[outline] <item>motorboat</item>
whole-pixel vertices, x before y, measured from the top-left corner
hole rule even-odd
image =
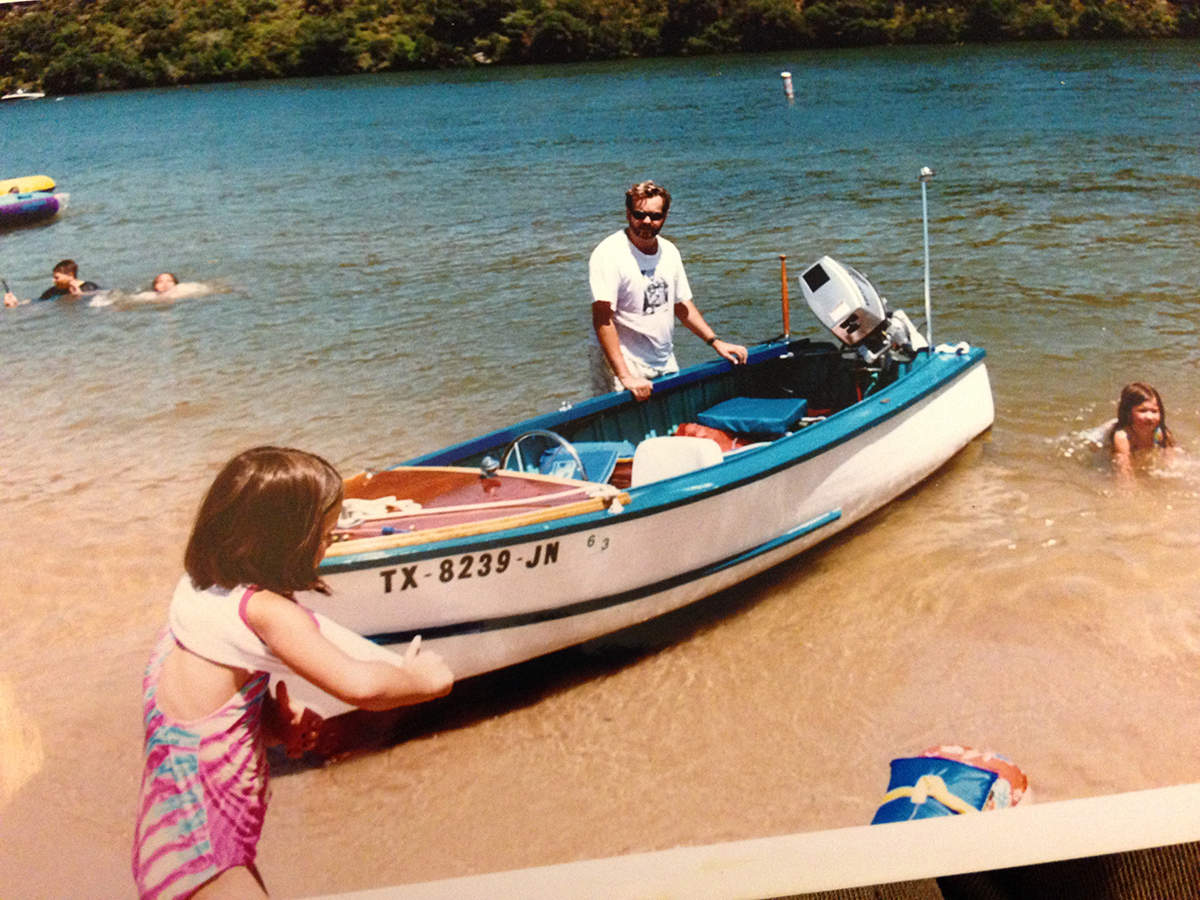
[[[379,644],[398,648],[417,637],[444,657],[458,679],[489,672],[645,622],[739,583],[804,552],[892,502],[933,473],[990,427],[995,414],[984,350],[964,342],[932,346],[901,310],[892,311],[867,278],[853,268],[825,255],[802,270],[798,283],[811,310],[837,340],[779,337],[754,346],[745,365],[715,359],[656,381],[650,399],[638,403],[627,390],[593,397],[428,453],[387,469],[357,473],[346,480],[343,515],[320,571],[332,592],[305,596],[305,603]],[[788,279],[783,273],[785,321]]]

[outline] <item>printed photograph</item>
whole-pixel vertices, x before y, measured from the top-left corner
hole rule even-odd
[[[155,29],[116,3],[86,7],[137,38],[138,56],[88,43],[52,58],[29,30],[53,11],[94,30],[81,5],[47,1],[0,12],[0,44],[27,48],[0,65],[6,133],[0,200],[0,352],[4,361],[0,542],[0,893],[7,897],[185,896],[206,885],[296,898],[337,895],[520,870],[767,838],[902,828],[1198,783],[1200,615],[1200,285],[1195,28],[1179,4],[1160,4],[1161,21],[1087,19],[1010,23],[920,21],[853,31],[831,4],[783,4],[750,42],[746,21],[696,23],[691,5],[555,13],[558,31],[510,3],[500,18],[424,35],[420,16],[368,23],[355,3],[323,4],[284,29],[292,4],[261,4],[275,36],[168,15]],[[1194,871],[1194,846],[1180,857],[1136,857],[1011,875],[985,895],[926,870],[907,897],[1034,896],[1030,883],[1165,884]],[[611,884],[580,884],[578,896],[635,896],[615,860]],[[827,889],[905,880],[884,869]],[[1094,854],[1118,852],[1098,820]],[[997,869],[1017,858],[997,840]]]

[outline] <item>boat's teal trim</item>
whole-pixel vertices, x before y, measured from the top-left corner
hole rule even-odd
[[[632,590],[548,609],[439,626],[368,635],[369,639],[381,644],[406,644],[419,634],[423,640],[429,640],[522,627],[587,614],[638,600],[717,574],[793,542],[841,518],[841,509],[836,509],[798,525],[779,536],[745,551],[710,564]]]

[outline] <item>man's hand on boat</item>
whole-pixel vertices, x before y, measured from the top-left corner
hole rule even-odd
[[[627,374],[623,376],[619,376],[619,380],[623,387],[629,390],[637,401],[644,401],[650,397],[652,392],[652,382],[648,379],[631,374]]]
[[[724,341],[718,338],[714,338],[711,346],[720,356],[735,364],[745,364],[748,359],[748,349],[744,346]]]

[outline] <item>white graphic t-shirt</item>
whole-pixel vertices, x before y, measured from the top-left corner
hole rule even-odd
[[[679,252],[673,244],[660,236],[656,255],[647,255],[638,250],[621,229],[605,239],[594,249],[589,261],[589,278],[593,302],[606,302],[614,309],[613,319],[622,347],[652,368],[663,368],[670,359],[673,349],[674,307],[676,303],[692,300],[692,296]],[[593,332],[591,340],[598,343]]]

